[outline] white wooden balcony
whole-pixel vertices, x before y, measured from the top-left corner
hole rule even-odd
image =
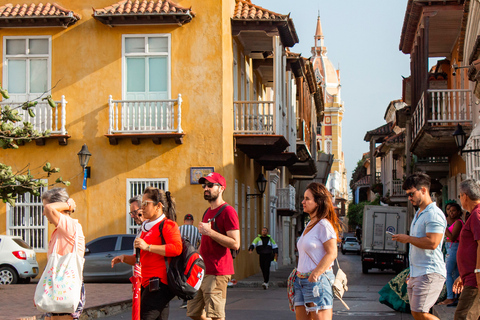
[[[13,125],[18,126],[23,125],[23,122],[30,122],[33,126],[34,130],[41,132],[49,131],[50,135],[35,140],[37,145],[45,145],[46,139],[58,139],[59,145],[67,145],[67,141],[69,137],[66,128],[66,108],[67,102],[64,95],[62,95],[60,100],[54,100],[56,106],[55,108],[51,108],[47,101],[38,101],[37,105],[31,109],[35,112],[35,117],[30,116],[27,110],[22,110],[20,106],[26,101],[13,102],[9,101],[1,101],[0,106],[9,106],[16,109],[22,118],[22,120]]]
[[[182,99],[180,93],[177,99],[161,100],[114,100],[110,94],[109,99],[109,134],[122,133],[182,133],[181,122],[181,109]]]
[[[402,196],[406,196],[405,192],[402,187],[403,181],[400,179],[392,179],[394,180],[387,181],[387,183],[385,185],[384,194],[386,194],[388,192],[390,196],[397,197]],[[386,193],[385,191],[386,188]]]
[[[286,188],[278,188],[277,191],[277,213],[280,215],[292,215],[296,212],[295,203],[295,188],[290,185]]]
[[[17,102],[2,101],[0,104],[2,107],[7,105],[16,109],[22,118],[21,122],[14,124],[19,127],[24,122],[29,122],[33,125],[34,129],[40,132],[44,132],[48,130],[53,134],[60,135],[66,135],[67,133],[65,126],[66,124],[66,107],[67,101],[65,100],[65,96],[62,95],[61,100],[54,103],[58,106],[52,109],[46,101],[38,101],[38,104],[34,107],[32,109],[36,116],[31,118],[27,110],[22,110],[20,107],[25,101]]]
[[[429,89],[423,93],[412,115],[412,151],[419,156],[439,156],[448,155],[456,151],[456,147],[454,141],[451,136],[454,131],[457,124],[461,124],[467,126],[471,126],[472,122],[472,106],[473,96],[471,90],[463,89],[433,90]]]
[[[234,104],[234,134],[275,134],[275,105],[274,101],[236,101]]]

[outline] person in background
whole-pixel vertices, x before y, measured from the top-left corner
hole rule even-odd
[[[410,244],[409,262],[410,264],[410,279],[408,280],[407,289],[411,312],[415,320],[424,319],[438,319],[437,317],[429,313],[430,309],[436,302],[443,288],[446,276],[446,271],[442,248],[444,234],[447,223],[444,214],[431,199],[430,192],[431,180],[429,176],[421,172],[417,172],[407,177],[402,186],[413,206],[419,207],[412,221],[410,229],[410,235],[402,234],[397,234],[392,236],[392,240]]]
[[[184,218],[184,225],[180,226],[180,233],[182,238],[187,240],[193,245],[195,249],[199,249],[198,248],[200,244],[201,236],[198,230],[198,228],[193,225],[194,221],[193,215],[191,214],[187,214]],[[187,300],[183,300],[183,302],[180,308],[187,308]]]
[[[447,295],[447,299],[438,304],[440,305],[456,306],[457,302],[454,296],[453,289],[454,280],[459,276],[457,265],[457,251],[459,243],[459,236],[464,223],[461,218],[463,212],[459,204],[453,202],[448,204],[446,207],[447,215],[447,227],[445,231],[446,238],[445,245],[447,254],[445,258],[447,275],[446,281]]]
[[[56,227],[52,234],[48,246],[48,256],[52,255],[55,244],[57,244],[57,254],[64,255],[73,251],[75,242],[76,232],[78,236],[77,253],[80,257],[84,257],[85,249],[85,238],[81,224],[77,220],[72,218],[71,215],[76,209],[76,205],[74,200],[70,198],[67,192],[64,188],[54,188],[43,193],[42,200],[44,207],[44,214],[49,222]],[[75,312],[69,315],[57,314],[46,314],[45,319],[49,319],[56,316],[64,316],[70,319],[79,319],[85,305],[85,288],[82,282],[81,295],[79,303]]]
[[[143,214],[141,206],[142,199],[142,195],[138,195],[129,199],[130,208],[130,212],[129,213],[131,217],[137,225],[141,225],[144,221]],[[140,228],[137,234],[137,238],[140,236],[141,232],[142,232]]]
[[[182,242],[178,226],[175,221],[176,217],[175,210],[175,202],[170,193],[153,187],[149,187],[145,189],[142,199],[142,204],[143,216],[145,220],[142,225],[142,232],[139,238],[135,238],[134,247],[141,249],[140,257],[142,281],[141,296],[141,320],[166,320],[164,316],[169,302],[175,295],[168,289],[167,270],[164,257],[174,257],[180,255],[182,251]],[[113,258],[111,263],[112,267],[116,264],[122,262],[133,266],[135,263],[135,255],[121,255]],[[160,223],[165,220],[162,230],[160,230]],[[165,240],[166,243],[162,243],[161,234]]]
[[[240,248],[240,236],[238,216],[234,208],[228,205],[223,199],[223,194],[226,187],[226,182],[224,177],[217,173],[213,172],[206,176],[199,179],[204,191],[204,199],[208,201],[210,206],[205,213],[202,220],[199,224],[199,230],[202,235],[200,249],[200,253],[204,260],[206,268],[205,273],[205,277],[197,294],[193,299],[188,301],[187,308],[187,316],[195,320],[205,320],[209,318],[213,320],[220,320],[225,319],[225,309],[227,289],[227,285],[234,271],[233,260],[230,249],[237,250]],[[220,213],[214,220],[213,218],[220,212]]]
[[[333,313],[333,298],[332,285],[335,279],[332,268],[334,261],[337,257],[337,245],[339,230],[341,229],[340,222],[334,210],[330,193],[323,184],[314,182],[307,186],[302,203],[303,211],[309,215],[310,220],[298,242],[299,260],[294,285],[294,305],[297,320],[321,320],[332,319]]]
[[[268,289],[269,284],[270,266],[272,259],[277,262],[278,254],[278,247],[276,243],[273,239],[268,233],[268,228],[263,226],[261,235],[258,235],[253,241],[248,250],[250,254],[251,254],[255,248],[259,257],[260,267],[264,278],[264,282],[262,286],[265,290]]]
[[[455,281],[453,285],[453,293],[461,293],[455,313],[454,320],[477,320],[480,315],[480,306],[478,290],[480,283],[480,181],[469,179],[460,183],[459,189],[461,206],[471,213],[469,217],[466,221],[460,233],[457,255],[457,263],[460,276]]]

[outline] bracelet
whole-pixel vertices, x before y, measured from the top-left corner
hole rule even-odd
[[[152,252],[149,250],[151,249],[151,245],[148,245],[148,252]]]

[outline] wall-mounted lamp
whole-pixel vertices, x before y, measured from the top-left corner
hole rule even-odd
[[[263,195],[266,189],[267,180],[266,179],[262,173],[260,173],[256,181],[257,185],[257,187],[260,193],[258,194],[247,194],[246,196],[248,201],[250,198],[257,197],[263,198]]]
[[[459,69],[468,68],[471,66],[463,66],[459,67],[457,64],[453,64],[452,67],[453,70],[452,75],[455,76],[456,76],[456,70]]]
[[[79,161],[84,170],[83,188],[84,190],[87,188],[86,185],[87,178],[90,178],[90,167],[86,165],[88,165],[89,160],[92,155],[89,151],[87,146],[88,145],[84,144],[81,149],[78,153]]]
[[[480,149],[476,149],[464,150],[462,149],[465,147],[466,141],[466,134],[463,130],[462,126],[459,124],[458,123],[456,130],[453,134],[453,136],[455,139],[456,144],[460,152],[460,154],[474,152],[479,152],[480,150]]]

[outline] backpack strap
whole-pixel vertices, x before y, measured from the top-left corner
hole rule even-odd
[[[222,206],[213,218],[208,219],[207,222],[209,222],[213,221],[214,223],[214,228],[218,233],[219,231],[217,227],[216,220],[216,219],[223,211],[225,208],[229,206],[227,203],[224,203]],[[205,215],[208,210],[207,208],[207,210],[204,214],[205,217]],[[203,222],[203,217],[202,220]]]
[[[162,243],[165,245],[166,245],[166,242],[163,235],[163,229],[165,222],[168,219],[166,218],[162,220],[159,225],[159,231]],[[164,256],[167,272],[169,268],[169,263],[167,258],[168,257]]]

